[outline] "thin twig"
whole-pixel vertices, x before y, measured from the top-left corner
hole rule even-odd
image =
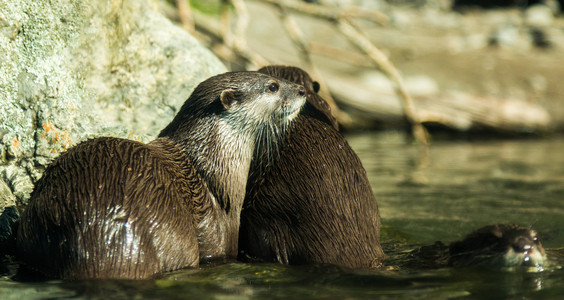
[[[230,70],[234,66],[230,66],[233,62],[242,61],[245,65],[250,63],[248,59],[239,54],[234,47],[234,35],[231,29],[231,5],[229,0],[222,0],[220,14],[220,19],[218,23],[216,18],[209,18],[203,17],[196,12],[194,13],[196,30],[192,35],[213,51],[215,55],[227,64]],[[166,2],[159,2],[161,11],[170,19],[181,23],[178,7],[173,7]]]
[[[359,30],[346,18],[338,19],[337,25],[340,31],[356,46],[368,55],[378,66],[383,73],[394,83],[394,87],[401,100],[406,117],[411,122],[414,137],[421,143],[428,146],[429,140],[429,136],[426,130],[417,117],[411,96],[408,93],[402,78],[398,71],[388,59],[386,55],[382,52]]]
[[[313,63],[311,57],[310,45],[300,28],[284,7],[278,5],[281,20],[288,35],[297,48],[302,61],[306,63],[306,68],[320,85],[321,89],[320,94],[329,105],[333,114],[340,124],[346,125],[351,123],[351,119],[349,115],[340,110],[330,92],[327,85],[324,81],[318,70]]]
[[[349,7],[345,9],[341,8],[335,8],[326,6],[311,4],[302,1],[290,0],[263,0],[261,1],[276,5],[301,13],[333,21],[345,17],[349,17],[360,18],[374,21],[381,25],[385,25],[389,22],[389,18],[385,15],[377,11],[364,9],[357,7]]]
[[[338,48],[313,41],[309,42],[309,52],[312,54],[320,55],[347,63],[348,64],[365,67],[374,66],[370,60],[367,61],[366,55],[361,54]],[[367,65],[368,62],[371,65]]]
[[[349,18],[353,16],[356,17],[367,18],[370,16],[376,17],[377,20],[384,21],[384,18],[378,19],[377,16],[382,15],[377,12],[357,9],[351,10],[343,10],[319,5],[315,5],[293,0],[263,0],[263,1],[282,7],[317,17],[323,18],[336,23],[340,31],[356,46],[368,55],[384,73],[394,84],[395,89],[400,98],[404,111],[406,117],[411,124],[413,134],[417,141],[427,146],[429,142],[429,135],[426,130],[417,117],[412,100],[404,85],[403,80],[396,68],[390,62],[386,56],[359,30],[350,23]]]
[[[233,33],[231,29],[231,18],[230,5],[229,7],[230,1],[228,0],[221,0],[220,17],[220,34],[223,39],[223,43],[229,48],[233,48],[234,42],[234,37]]]
[[[269,64],[268,60],[249,48],[246,41],[246,31],[250,20],[247,8],[243,0],[230,0],[234,8],[237,15],[237,20],[235,32],[235,38],[233,46],[236,52],[246,59],[257,68],[264,66]]]
[[[195,27],[193,16],[190,4],[187,2],[190,0],[177,0],[176,2],[181,23],[183,28],[191,34],[193,35],[196,32]]]

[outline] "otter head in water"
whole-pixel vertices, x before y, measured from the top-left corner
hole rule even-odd
[[[463,240],[454,242],[449,245],[449,249],[450,255],[449,264],[456,267],[473,266],[471,265],[502,267],[527,266],[536,267],[542,266],[546,261],[546,255],[537,234],[534,230],[519,225],[511,224],[499,224],[486,226],[476,230],[468,235]]]

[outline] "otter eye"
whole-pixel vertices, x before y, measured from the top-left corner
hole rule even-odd
[[[317,93],[319,92],[320,88],[320,84],[316,81],[315,80],[312,84],[314,92]]]
[[[273,82],[269,84],[268,88],[270,92],[275,93],[279,90],[279,84],[277,82]]]

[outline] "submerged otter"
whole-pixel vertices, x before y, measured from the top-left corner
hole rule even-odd
[[[247,177],[257,138],[261,135],[274,135],[281,131],[298,113],[305,101],[305,89],[298,85],[255,72],[231,72],[212,77],[200,84],[184,104],[172,122],[162,131],[157,139],[147,144],[116,138],[98,138],[81,143],[62,154],[50,165],[36,185],[27,208],[22,216],[17,237],[18,255],[27,265],[49,277],[70,279],[91,278],[145,278],[158,273],[198,265],[199,259],[236,258],[240,211],[243,202]]]
[[[344,138],[336,129],[336,124],[325,101],[317,95],[312,80],[306,72],[296,67],[270,66],[258,71],[269,75],[299,83],[307,88],[307,102],[300,114],[283,135],[283,143],[278,145],[278,154],[269,156],[261,155],[252,163],[241,220],[239,239],[240,259],[271,261],[287,264],[330,263],[353,268],[367,268],[378,264],[384,255],[379,242],[380,221],[377,203],[360,160]]]
[[[529,228],[513,224],[499,224],[486,226],[476,230],[468,235],[461,241],[454,242],[449,245],[449,265],[457,267],[474,266],[493,266],[502,267],[525,266],[537,267],[543,265],[546,260],[546,254],[540,240],[535,231]]]
[[[414,269],[454,267],[458,268],[469,267],[506,268],[523,266],[540,268],[548,264],[547,256],[536,231],[524,226],[512,224],[497,224],[482,227],[472,232],[462,239],[446,245],[441,242],[437,242],[432,245],[424,246],[408,252],[402,252],[398,255],[392,255],[384,262],[395,267]]]

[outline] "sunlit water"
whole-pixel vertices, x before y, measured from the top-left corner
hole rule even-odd
[[[564,204],[564,139],[537,140],[435,141],[426,155],[416,146],[405,142],[405,138],[397,133],[366,133],[346,136],[352,147],[356,150],[363,162],[378,200],[383,223],[382,240],[389,254],[439,240],[448,243],[483,225],[499,223],[517,223],[532,227],[538,231],[545,247],[559,259],[564,245]],[[561,261],[557,260],[553,267],[537,273],[525,268],[512,270],[472,269],[386,269],[370,271],[352,271],[329,265],[305,266],[285,266],[274,264],[254,264],[232,263],[175,272],[157,280],[137,281],[101,281],[20,283],[6,278],[0,281],[0,299],[88,298],[149,299],[369,299],[377,298],[394,299],[414,298],[423,299],[461,298],[466,299],[557,299],[564,296],[564,272],[559,266]]]

